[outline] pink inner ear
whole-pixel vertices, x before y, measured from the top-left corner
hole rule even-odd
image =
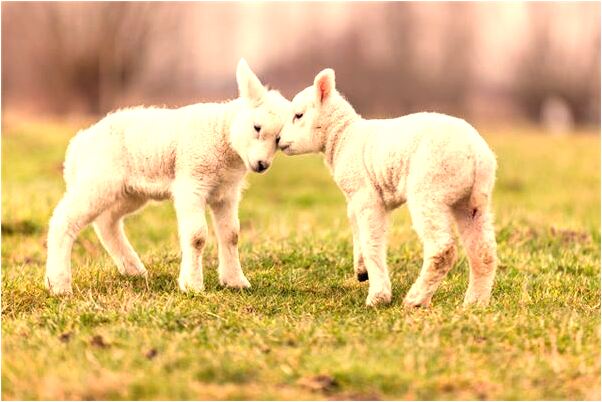
[[[323,102],[324,100],[328,95],[328,89],[329,91],[328,85],[328,81],[327,83],[328,78],[329,77],[325,76],[320,79],[319,83],[320,95],[320,101]]]

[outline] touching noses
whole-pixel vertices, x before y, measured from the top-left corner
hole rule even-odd
[[[279,135],[276,140],[277,148],[283,151],[291,144],[284,141],[283,143],[282,138],[282,137],[283,136]]]

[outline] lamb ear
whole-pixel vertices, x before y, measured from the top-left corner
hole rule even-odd
[[[239,92],[239,96],[255,103],[260,102],[267,91],[258,78],[250,68],[245,59],[240,59],[237,68],[236,76]]]
[[[327,68],[318,73],[314,81],[314,86],[316,90],[316,95],[318,103],[321,104],[325,102],[329,97],[332,93],[335,88],[335,73],[333,69]]]

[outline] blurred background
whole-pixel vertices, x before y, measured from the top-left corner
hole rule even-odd
[[[454,2],[163,3],[159,2],[2,2],[1,281],[2,311],[1,400],[600,400],[600,3]],[[353,276],[353,247],[344,198],[319,155],[287,157],[280,152],[266,175],[251,174],[239,211],[241,263],[254,288],[249,292],[220,291],[217,271],[218,251],[212,234],[205,255],[206,293],[194,297],[178,294],[176,281],[180,256],[176,217],[170,202],[153,205],[126,220],[126,232],[149,270],[149,281],[122,278],[90,227],[79,236],[73,251],[74,297],[64,300],[51,299],[43,288],[48,220],[65,190],[62,172],[65,149],[75,133],[113,109],[143,104],[173,106],[236,98],[235,69],[240,56],[245,58],[264,82],[289,97],[313,82],[314,75],[327,66],[336,69],[338,87],[364,117],[390,117],[430,109],[464,117],[480,131],[499,159],[493,206],[500,263],[491,307],[470,312],[459,308],[468,280],[468,264],[463,252],[427,311],[407,312],[400,303],[422,267],[422,250],[406,207],[394,211],[388,237],[388,258],[394,294],[392,307],[373,312],[363,309],[368,283],[359,284]]]
[[[108,2],[2,3],[2,110],[37,115],[102,115],[115,108],[148,103],[172,107],[197,102],[236,97],[235,68],[239,57],[245,57],[263,81],[289,97],[310,84],[318,71],[329,66],[336,70],[338,87],[364,117],[396,116],[416,111],[433,110],[458,115],[473,121],[534,123],[555,132],[568,132],[576,126],[598,126],[600,118],[600,3],[557,3],[490,2],[474,3],[378,3],[321,2],[317,3],[210,3]]]

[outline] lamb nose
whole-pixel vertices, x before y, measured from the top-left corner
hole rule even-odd
[[[262,172],[266,170],[269,166],[269,164],[268,163],[263,161],[259,161],[257,170],[258,172]]]

